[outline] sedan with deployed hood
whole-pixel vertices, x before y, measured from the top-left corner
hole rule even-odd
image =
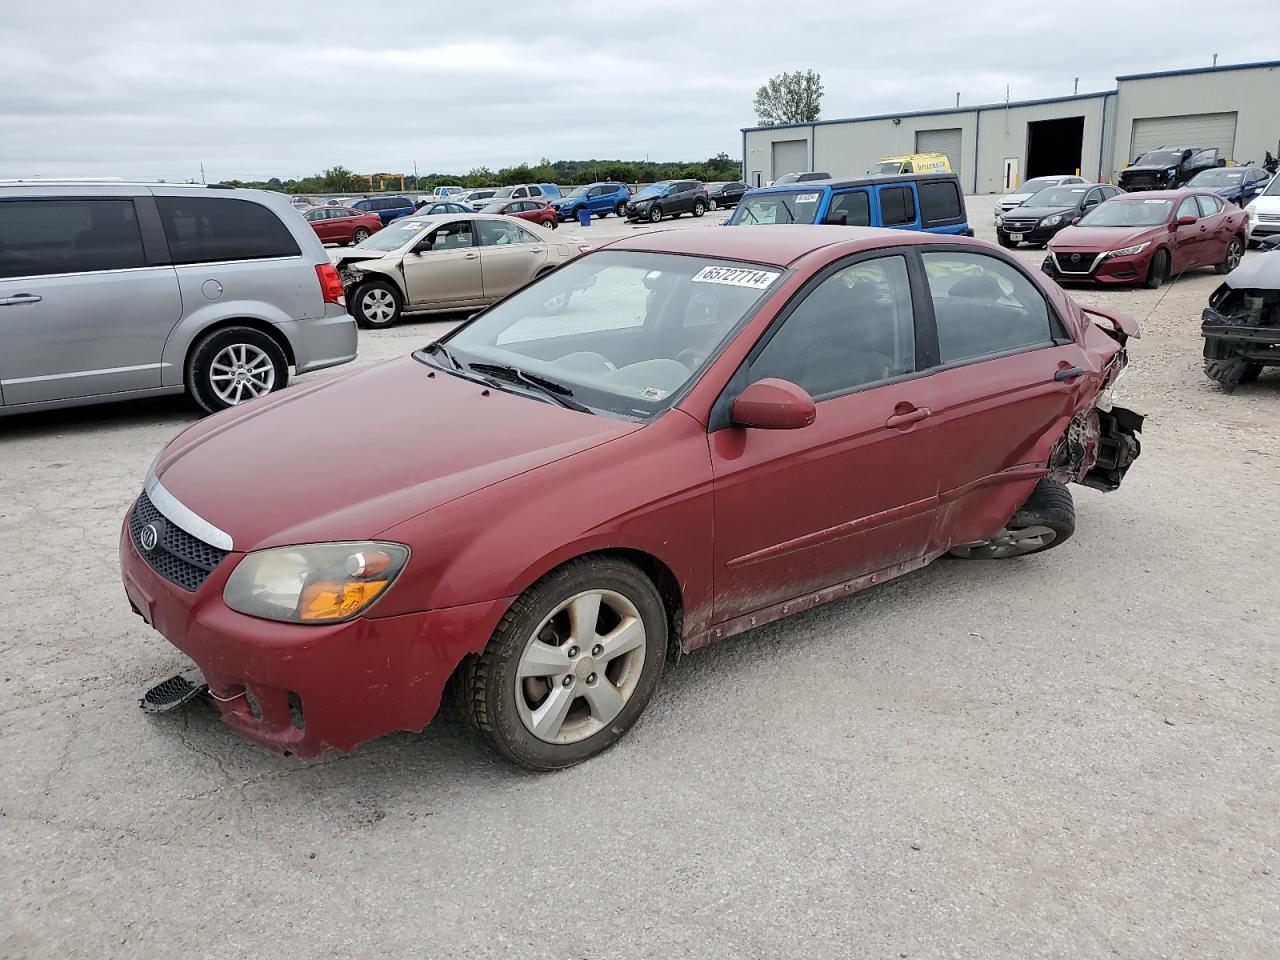
[[[1142,284],[1154,290],[1166,281],[1196,267],[1211,266],[1224,275],[1238,266],[1246,247],[1248,226],[1245,212],[1212,194],[1188,190],[1146,192],[1116,197],[1088,212],[1077,225],[1066,227],[1051,240],[1041,269],[1059,282],[1090,281],[1108,284]]]
[[[306,756],[428,724],[450,685],[467,720],[500,755],[537,771],[566,767],[607,749],[628,731],[654,696],[671,652],[692,650],[914,571],[947,553],[964,558],[1016,558],[1044,552],[1070,538],[1077,522],[1068,483],[1114,491],[1139,453],[1141,416],[1114,404],[1112,392],[1137,324],[1116,312],[1088,309],[996,247],[963,238],[822,225],[651,232],[587,253],[410,356],[297,389],[189,427],[158,455],[124,521],[119,544],[124,590],[137,614],[191,658],[190,670],[150,689],[143,700],[158,709],[208,690],[227,725],[261,745]],[[1052,565],[1063,589],[1094,574],[1078,557]],[[552,316],[546,304],[576,288],[584,291],[570,309]]]
[[[1118,188],[1104,184],[1081,184],[1047,188],[1034,195],[1006,214],[997,228],[997,237],[1001,246],[1014,249],[1022,242],[1044,245],[1060,231],[1105,201],[1119,194]]]
[[[571,238],[559,244],[521,220],[499,215],[467,214],[429,217],[416,216],[400,219],[362,243],[331,254],[356,320],[366,327],[386,327],[395,324],[404,312],[439,312],[478,309],[496,301],[578,255],[583,249]]]

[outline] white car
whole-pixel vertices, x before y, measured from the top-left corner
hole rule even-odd
[[[1257,243],[1266,238],[1280,234],[1280,177],[1273,177],[1263,192],[1246,205],[1245,210],[1248,215],[1249,243]]]
[[[1082,184],[1089,182],[1079,176],[1069,175],[1039,177],[1026,181],[1017,188],[1016,192],[1003,196],[996,202],[994,210],[995,222],[999,224],[1003,215],[1015,207],[1020,205],[1032,196],[1040,191],[1051,187],[1075,184]]]

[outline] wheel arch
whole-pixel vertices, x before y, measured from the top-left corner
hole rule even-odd
[[[187,372],[190,360],[197,346],[209,336],[225,329],[240,326],[250,328],[267,335],[284,353],[288,365],[296,366],[296,355],[291,342],[279,326],[267,319],[251,315],[230,315],[218,318],[202,325],[190,332],[183,340],[180,359],[176,357],[170,369],[175,371],[173,385],[180,384],[187,386]],[[170,343],[174,342],[171,336]]]

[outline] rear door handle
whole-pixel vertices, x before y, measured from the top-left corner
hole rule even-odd
[[[932,416],[932,410],[927,407],[919,407],[889,417],[884,425],[889,428],[903,428]]]
[[[42,297],[38,295],[22,293],[10,297],[0,298],[0,305],[13,305],[34,304],[42,301]]]
[[[1068,368],[1060,369],[1054,373],[1054,382],[1063,382],[1084,375],[1087,371],[1078,367],[1072,367]]]

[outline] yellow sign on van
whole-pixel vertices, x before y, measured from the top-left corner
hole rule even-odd
[[[952,169],[947,155],[940,153],[917,153],[905,156],[882,158],[867,171],[869,175],[900,174],[905,173],[951,173]]]

